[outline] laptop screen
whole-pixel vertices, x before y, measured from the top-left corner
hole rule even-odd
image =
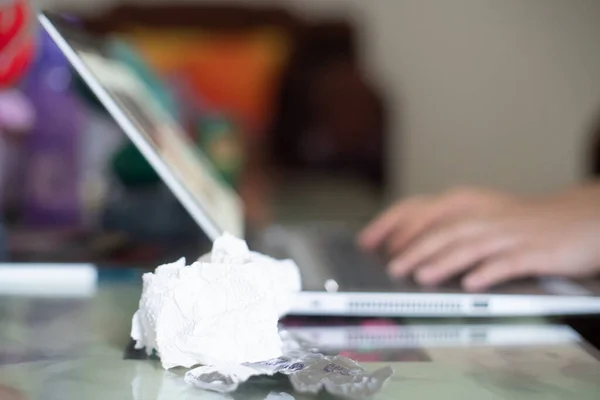
[[[243,238],[243,207],[238,196],[219,176],[209,161],[189,138],[181,127],[153,96],[146,83],[137,76],[134,70],[125,63],[111,56],[110,47],[111,42],[88,37],[76,29],[73,23],[64,18],[43,13],[39,18],[42,25],[68,59],[71,64],[140,151],[162,179],[210,239],[213,240],[225,231]]]

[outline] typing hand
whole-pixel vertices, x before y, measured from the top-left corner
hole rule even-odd
[[[467,290],[481,290],[504,281],[521,277],[546,275],[585,276],[600,271],[600,185],[591,185],[544,198],[528,199],[485,190],[460,190],[435,197],[415,198],[399,202],[386,211],[363,230],[358,239],[362,248],[368,251],[384,248],[390,256],[389,273],[396,278],[414,274],[419,284],[436,285],[454,276],[466,273],[462,283]]]

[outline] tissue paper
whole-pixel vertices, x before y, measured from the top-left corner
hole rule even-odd
[[[197,388],[224,394],[233,392],[252,376],[281,374],[288,375],[295,392],[316,394],[321,391],[351,399],[362,399],[377,393],[394,372],[389,366],[370,373],[346,357],[322,355],[308,343],[283,330],[278,331],[278,318],[288,312],[295,293],[300,290],[300,275],[296,264],[289,260],[280,261],[249,250],[245,242],[226,233],[214,242],[212,251],[188,267],[183,258],[174,263],[160,266],[152,273],[144,274],[142,294],[138,310],[133,317],[131,335],[136,342],[136,348],[145,348],[148,354],[157,351],[164,368],[200,366],[185,372],[184,381]],[[268,398],[293,398],[286,393],[271,393]]]
[[[215,241],[212,252],[188,267],[184,259],[158,267],[154,273],[146,273],[143,277],[143,288],[138,310],[133,316],[131,336],[136,342],[136,348],[145,348],[149,355],[154,349],[158,354],[165,369],[181,366],[188,368],[198,364],[207,365],[233,366],[248,362],[256,362],[279,357],[282,353],[282,345],[277,326],[279,318],[289,310],[294,293],[300,289],[300,280],[297,266],[291,261],[279,261],[257,253],[250,252],[245,242],[226,233]]]
[[[221,237],[216,240],[210,253],[202,257],[200,260],[209,260],[214,264],[235,264],[239,265],[244,264],[251,263],[257,271],[260,271],[262,278],[270,281],[270,284],[273,289],[280,317],[288,313],[292,305],[291,303],[294,298],[293,294],[301,291],[301,278],[299,269],[295,262],[291,260],[278,260],[260,253],[250,251],[245,241],[238,238],[228,233],[224,233]]]

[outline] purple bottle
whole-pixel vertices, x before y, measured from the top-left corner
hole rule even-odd
[[[23,173],[24,193],[24,219],[27,226],[41,228],[76,228],[82,225],[82,211],[79,188],[80,184],[79,139],[83,123],[83,107],[71,88],[71,73],[66,59],[47,35],[42,33],[37,60],[32,67],[24,84],[25,92],[30,99],[36,116],[35,124],[28,138],[25,151],[26,161]]]

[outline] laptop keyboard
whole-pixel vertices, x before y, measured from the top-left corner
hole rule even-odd
[[[355,236],[349,232],[342,232],[334,231],[319,235],[318,240],[321,253],[326,259],[327,263],[334,275],[340,279],[340,286],[355,288],[376,287],[382,289],[392,288],[393,284],[385,272],[384,264],[378,257],[364,252],[356,245]]]
[[[263,245],[259,247],[264,249],[272,256],[279,258],[292,258],[301,266],[302,284],[304,290],[323,290],[324,283],[330,279],[334,279],[342,291],[394,291],[398,289],[397,284],[390,279],[385,271],[385,264],[377,256],[363,252],[356,244],[355,235],[351,229],[324,227],[320,229],[311,228],[303,229],[279,229],[271,228],[263,237]]]

